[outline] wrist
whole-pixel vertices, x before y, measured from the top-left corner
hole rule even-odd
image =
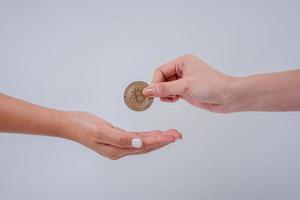
[[[241,105],[240,99],[242,95],[241,96],[241,91],[243,91],[241,88],[243,84],[244,80],[245,82],[244,78],[233,78],[235,79],[231,79],[231,80],[227,86],[227,94],[226,105],[228,113],[237,112],[241,109]]]
[[[220,88],[218,92],[217,93],[216,103],[220,105],[220,112],[225,113],[227,113],[236,112],[237,108],[237,104],[240,90],[239,88],[241,84],[243,78],[236,77],[230,76],[225,76],[225,78],[219,83],[221,83],[219,87]]]
[[[54,118],[56,122],[54,128],[54,132],[55,136],[67,139],[74,140],[75,140],[76,136],[74,135],[74,131],[72,131],[72,112],[66,111],[54,111],[54,115],[53,118]]]
[[[258,108],[255,108],[265,101],[262,99],[261,90],[262,85],[258,84],[257,85],[257,80],[252,76],[249,77],[246,77],[234,78],[229,85],[229,100],[227,105],[228,109],[228,112],[255,111]]]
[[[70,111],[61,111],[60,118],[60,126],[58,133],[58,137],[59,137],[75,141],[75,142],[84,143],[84,141],[88,138],[89,138],[87,134],[89,134],[97,132],[98,130],[92,123],[86,122],[88,119],[89,114],[84,112]]]

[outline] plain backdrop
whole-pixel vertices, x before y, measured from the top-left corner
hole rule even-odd
[[[138,131],[146,130],[176,128],[183,133],[184,139],[158,151],[142,156],[134,156],[115,161],[111,161],[76,143],[58,138],[0,133],[0,200],[28,199],[33,200],[77,200],[86,199],[91,200],[106,199],[134,200],[138,199],[149,200],[181,199],[198,200],[292,200],[300,198],[300,169],[299,144],[300,112],[272,113],[254,112],[227,114],[215,114],[195,108],[182,101],[175,104],[160,103],[157,99],[150,109],[144,112],[134,112],[128,109],[123,101],[123,92],[128,84],[137,80],[149,82],[156,67],[181,55],[191,53],[198,55],[208,63],[224,73],[236,76],[246,76],[258,73],[271,72],[300,68],[300,1],[279,0],[275,1],[256,0],[248,1],[199,1],[169,1],[157,0],[145,1],[121,0],[91,1],[87,0],[65,1],[0,1],[0,92],[48,107],[66,110],[83,110],[99,115],[114,124],[127,130]]]

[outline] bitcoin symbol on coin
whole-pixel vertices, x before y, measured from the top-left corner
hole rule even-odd
[[[153,98],[144,96],[143,93],[143,89],[147,87],[149,85],[146,83],[141,81],[138,81],[131,83],[126,89],[124,93],[124,100],[127,106],[131,109],[135,111],[143,111],[147,109],[151,106],[153,102]]]
[[[136,102],[138,103],[142,103],[145,99],[146,98],[143,94],[141,90],[137,88],[133,88],[135,89],[131,92],[135,95],[131,96],[134,97]]]

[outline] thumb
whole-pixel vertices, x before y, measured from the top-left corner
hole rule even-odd
[[[183,91],[183,85],[181,80],[174,80],[176,81],[162,82],[154,83],[143,90],[143,94],[146,96],[157,97],[167,97],[173,95],[182,95]]]

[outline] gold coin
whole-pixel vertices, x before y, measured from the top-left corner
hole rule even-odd
[[[153,102],[153,98],[151,97],[147,97],[143,95],[143,89],[149,86],[148,85],[148,84],[144,82],[140,81],[136,81],[136,82],[131,83],[126,89],[124,93],[124,100],[126,105],[131,109],[135,111],[143,111],[147,109],[151,106]]]

